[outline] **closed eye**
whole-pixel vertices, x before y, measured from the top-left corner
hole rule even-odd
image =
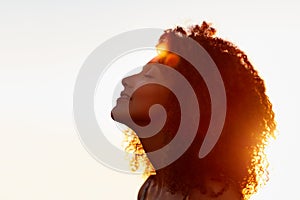
[[[153,78],[153,76],[149,74],[144,74],[144,77],[149,78]]]

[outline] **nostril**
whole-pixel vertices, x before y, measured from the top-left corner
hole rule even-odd
[[[125,78],[123,78],[121,82],[123,86],[128,86],[128,81],[127,77]]]
[[[123,86],[126,87],[124,86],[128,87],[131,87],[133,83],[133,81],[136,79],[134,77],[137,75],[131,75],[133,76],[129,76],[122,79],[122,81],[121,81]]]

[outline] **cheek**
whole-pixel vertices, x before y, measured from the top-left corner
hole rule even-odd
[[[131,116],[132,117],[134,121],[149,121],[150,119],[148,115],[149,110],[152,105],[156,104],[160,104],[164,106],[165,108],[168,103],[168,99],[170,91],[166,88],[162,86],[154,85],[146,85],[136,90],[133,94],[131,100],[129,104],[129,109]]]
[[[140,104],[140,106],[145,106],[146,108],[149,103],[149,105],[158,104],[163,104],[167,103],[167,101],[170,91],[166,88],[162,86],[158,85],[148,84],[150,85],[146,85],[137,90],[134,93],[132,97],[132,102],[136,104]]]

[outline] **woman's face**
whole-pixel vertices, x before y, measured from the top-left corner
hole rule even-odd
[[[116,105],[112,111],[112,116],[114,120],[126,124],[129,117],[131,117],[134,122],[141,126],[146,125],[151,121],[148,114],[149,110],[152,105],[157,104],[165,105],[168,99],[170,91],[166,88],[158,84],[151,83],[145,84],[150,81],[160,82],[162,80],[166,80],[169,78],[164,74],[163,74],[160,68],[162,66],[155,65],[155,58],[146,65],[140,73],[127,77],[122,80],[122,85],[124,86],[124,90],[121,92],[120,96],[117,100]],[[127,110],[129,104],[129,116]]]

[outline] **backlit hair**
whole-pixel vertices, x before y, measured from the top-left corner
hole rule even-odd
[[[161,37],[158,44],[176,45],[179,48],[189,49],[180,38],[188,37],[193,39],[199,43],[208,53],[215,62],[222,77],[225,87],[227,102],[227,111],[224,127],[218,142],[213,149],[205,158],[196,160],[194,153],[199,151],[208,126],[211,113],[210,97],[204,81],[194,68],[185,59],[181,58],[174,67],[189,81],[196,92],[199,103],[201,114],[200,126],[196,137],[191,147],[183,156],[181,165],[179,160],[177,166],[182,165],[182,177],[189,177],[191,173],[184,170],[191,165],[195,165],[193,173],[205,176],[214,176],[217,178],[223,177],[236,183],[240,192],[244,199],[248,199],[253,194],[268,181],[268,162],[265,152],[265,148],[270,138],[274,138],[276,126],[271,102],[266,94],[266,90],[264,82],[252,65],[249,61],[247,55],[236,46],[230,42],[222,39],[215,36],[216,30],[204,21],[201,26],[197,25],[185,29],[181,27],[167,30]],[[126,150],[136,153],[130,162],[134,170],[139,166],[140,161],[145,164],[146,172],[148,175],[154,173],[153,167],[147,158],[137,137],[132,131],[128,131],[126,137]],[[167,58],[172,53],[165,53],[156,61],[166,65],[174,65],[174,62],[170,62]],[[178,109],[170,105],[169,112],[173,112],[174,116],[178,115]],[[173,118],[173,124],[180,123],[180,120]],[[175,182],[181,181],[179,177],[172,177],[177,180]],[[189,52],[196,56],[198,52]],[[170,125],[168,129],[171,130],[174,126]],[[171,98],[170,101],[176,101]]]

